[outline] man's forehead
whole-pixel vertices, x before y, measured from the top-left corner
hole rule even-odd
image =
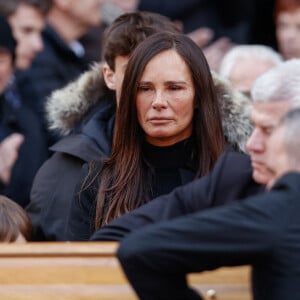
[[[276,122],[292,108],[292,102],[288,100],[280,100],[276,101],[271,101],[267,102],[259,101],[254,102],[251,114],[251,119],[269,120],[271,121],[272,119]]]
[[[13,18],[17,18],[18,20],[22,19],[24,23],[25,20],[26,20],[29,21],[28,18],[36,20],[43,21],[44,22],[46,18],[38,8],[32,5],[31,5],[24,3],[20,3],[17,7],[15,11],[11,16]],[[26,17],[28,17],[24,19],[22,18]]]

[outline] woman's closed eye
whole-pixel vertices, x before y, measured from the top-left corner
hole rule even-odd
[[[168,90],[175,91],[181,90],[184,88],[182,86],[176,85],[170,85],[172,86],[168,86]]]
[[[153,90],[151,86],[147,85],[140,85],[139,84],[138,89],[139,92],[143,92],[152,91]]]

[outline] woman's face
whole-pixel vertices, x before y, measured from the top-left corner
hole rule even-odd
[[[138,118],[140,125],[145,133],[146,141],[157,146],[168,146],[174,144],[187,138],[191,135],[193,126],[194,102],[195,89],[189,68],[184,61],[175,50],[168,50],[160,53],[155,56],[148,62],[139,82],[136,101]]]
[[[300,57],[300,7],[297,9],[292,11],[282,12],[278,15],[276,22],[276,33],[278,44],[279,51],[285,59],[298,58]]]

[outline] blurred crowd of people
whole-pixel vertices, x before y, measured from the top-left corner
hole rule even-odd
[[[269,102],[275,100],[290,100],[297,92],[288,81],[283,92],[281,75],[291,80],[283,66],[291,65],[288,70],[299,69],[300,49],[300,0],[187,0],[183,1],[159,0],[0,0],[0,185],[1,189],[0,206],[1,241],[54,240],[124,239],[124,233],[143,226],[144,219],[152,223],[187,213],[173,213],[175,208],[162,208],[159,200],[147,208],[151,199],[171,193],[175,188],[188,183],[199,182],[204,186],[214,177],[224,153],[233,152],[242,157],[226,156],[234,167],[227,178],[236,178],[241,171],[250,169],[247,184],[251,181],[251,189],[242,182],[245,175],[240,175],[240,189],[233,188],[226,199],[217,198],[195,207],[193,211],[230,202],[236,198],[256,195],[266,186],[271,190],[281,175],[290,170],[284,163],[277,168],[270,159],[264,167],[265,153],[270,158],[273,154],[266,151],[267,138],[282,116],[294,106],[285,101],[282,106]],[[119,253],[119,258],[138,295],[147,299],[147,287],[138,284],[128,265],[129,260],[139,261],[133,252],[145,254],[141,248],[131,249],[126,241]],[[281,121],[281,131],[296,118],[296,113]],[[189,290],[184,290],[186,299],[199,299]],[[272,171],[273,177],[268,177],[264,168]],[[299,172],[297,156],[294,171]],[[275,142],[282,141],[279,133]],[[266,88],[270,94],[261,93]],[[253,163],[249,167],[249,155]],[[162,227],[169,234],[168,228]]]

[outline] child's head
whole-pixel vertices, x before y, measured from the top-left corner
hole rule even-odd
[[[15,202],[8,198],[0,194],[0,242],[10,242],[27,241],[31,239],[32,229],[31,221],[30,220],[24,209]]]

